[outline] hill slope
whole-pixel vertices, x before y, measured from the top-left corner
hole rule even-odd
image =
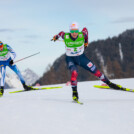
[[[63,89],[57,89],[37,91],[32,91],[23,93],[9,94],[9,91],[13,91],[11,89],[5,91],[5,95],[0,99],[0,133],[3,134],[47,134],[108,134],[133,134],[134,130],[133,124],[134,120],[134,93],[127,92],[123,91],[119,91],[103,89],[98,89],[93,87],[94,84],[101,84],[101,81],[80,82],[78,90],[79,90],[80,101],[81,101],[85,104],[83,105],[72,103],[71,92],[71,88],[62,83]],[[133,84],[134,78],[130,79],[123,79],[113,80],[113,82],[120,84],[126,87],[133,88]],[[56,84],[52,86],[57,86]]]

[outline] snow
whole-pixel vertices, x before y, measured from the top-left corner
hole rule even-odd
[[[4,96],[0,98],[0,134],[133,134],[134,130],[134,93],[130,92],[110,90],[108,89],[98,89],[93,87],[93,85],[100,84],[103,82],[99,81],[88,81],[86,82],[78,82],[78,89],[79,93],[80,101],[84,103],[83,105],[72,103],[71,91],[71,87],[64,84],[58,85],[52,85],[55,86],[63,86],[63,88],[59,89],[44,90],[25,92],[23,93],[9,94],[10,91],[18,90],[14,89],[5,90]],[[134,78],[128,79],[117,79],[112,81],[121,85],[129,88],[133,88],[133,84]]]
[[[110,76],[109,75],[107,71],[107,67],[104,63],[104,59],[102,55],[98,50],[99,49],[95,49],[96,54],[98,59],[99,59],[100,62],[102,67],[103,67],[103,71],[105,75],[106,73],[106,76]]]
[[[119,52],[121,61],[123,61],[123,55],[121,43],[119,43]]]

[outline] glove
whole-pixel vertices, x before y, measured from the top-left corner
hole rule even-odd
[[[54,43],[58,38],[58,36],[56,34],[53,38]]]
[[[14,64],[13,60],[10,60],[9,64],[10,62],[10,65],[12,65]]]
[[[88,43],[84,43],[85,48],[89,47],[88,46]]]

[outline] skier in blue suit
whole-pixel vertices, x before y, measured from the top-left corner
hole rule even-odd
[[[0,41],[0,70],[1,74],[0,89],[0,96],[2,96],[4,92],[5,77],[6,73],[6,66],[7,66],[15,72],[19,78],[25,90],[31,90],[31,87],[27,86],[25,83],[25,81],[19,70],[15,64],[14,63],[14,59],[16,58],[16,54],[14,50],[8,45],[6,44],[2,44],[4,43]]]

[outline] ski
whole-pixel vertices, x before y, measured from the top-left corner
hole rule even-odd
[[[33,88],[30,90],[21,90],[10,92],[8,93],[14,93],[25,92],[38,90],[47,90],[52,89],[63,88],[61,87],[44,87],[42,88]]]
[[[134,92],[134,89],[125,88],[120,85],[118,85],[120,89],[115,89],[108,87],[110,86],[103,85],[105,86],[101,85],[94,85],[95,88],[108,89],[116,90],[121,91],[123,91]]]
[[[111,88],[108,86],[98,85],[94,85],[95,88],[100,88],[107,89]]]
[[[77,101],[74,100],[71,102],[83,105],[83,103],[77,100]]]
[[[2,97],[4,95],[0,93],[0,97]]]

